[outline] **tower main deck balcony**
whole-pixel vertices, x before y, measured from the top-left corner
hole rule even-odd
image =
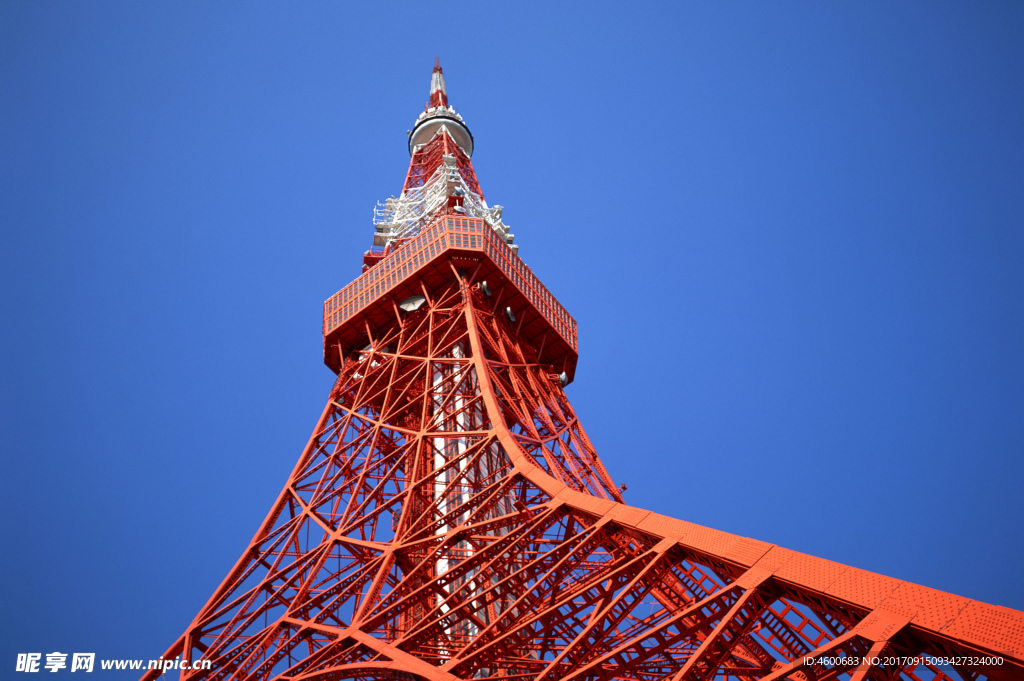
[[[365,346],[375,330],[394,323],[402,302],[416,296],[429,296],[431,291],[459,276],[470,278],[469,284],[482,284],[514,336],[537,350],[539,361],[566,375],[567,382],[572,381],[578,356],[576,321],[504,241],[483,219],[446,214],[393,251],[324,303],[323,335],[325,364],[335,371],[339,371],[347,354]]]

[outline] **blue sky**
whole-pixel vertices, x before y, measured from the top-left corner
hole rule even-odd
[[[181,632],[239,556],[286,479],[322,408],[333,375],[321,364],[320,304],[358,274],[374,203],[400,191],[408,160],[404,134],[425,102],[434,56],[441,58],[450,97],[476,135],[474,164],[487,200],[504,206],[524,259],[579,321],[581,358],[569,396],[615,481],[626,483],[631,504],[977,599],[1022,609],[1024,548],[1024,232],[1024,7],[1016,3],[736,3],[532,6],[347,6],[335,3],[10,3],[0,4],[0,216],[2,493],[4,666],[19,652],[94,651],[101,657],[156,657]]]

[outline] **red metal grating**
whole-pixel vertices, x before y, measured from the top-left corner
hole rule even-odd
[[[415,274],[423,267],[449,250],[484,252],[488,257],[574,351],[578,351],[577,329],[575,320],[524,263],[482,219],[452,216],[443,217],[389,255],[325,302],[323,330],[325,336],[329,335],[376,301]]]

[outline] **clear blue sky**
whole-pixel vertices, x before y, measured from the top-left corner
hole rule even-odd
[[[984,601],[1024,609],[1024,461],[1024,5],[1017,3],[888,2],[515,5],[283,3],[38,3],[0,3],[0,316],[0,424],[3,447],[0,665],[12,664],[15,652],[94,651],[101,657],[157,657],[190,621],[245,547],[297,459],[326,398],[333,375],[321,364],[320,304],[358,274],[374,203],[400,190],[408,160],[405,134],[425,101],[434,57],[441,56],[450,95],[476,135],[475,168],[489,203],[502,203],[526,261],[579,321],[581,359],[570,397],[628,503]]]

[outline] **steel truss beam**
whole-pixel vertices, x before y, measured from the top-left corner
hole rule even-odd
[[[228,576],[164,658],[211,659],[212,669],[182,671],[182,679],[513,679],[562,680],[851,679],[1024,679],[1024,614],[937,591],[627,506],[593,449],[554,372],[472,274],[452,263],[450,278],[426,291],[427,304],[366,332],[367,349],[347,355],[312,437],[264,522]],[[1002,666],[921,662],[921,654],[939,657],[1003,657]]]

